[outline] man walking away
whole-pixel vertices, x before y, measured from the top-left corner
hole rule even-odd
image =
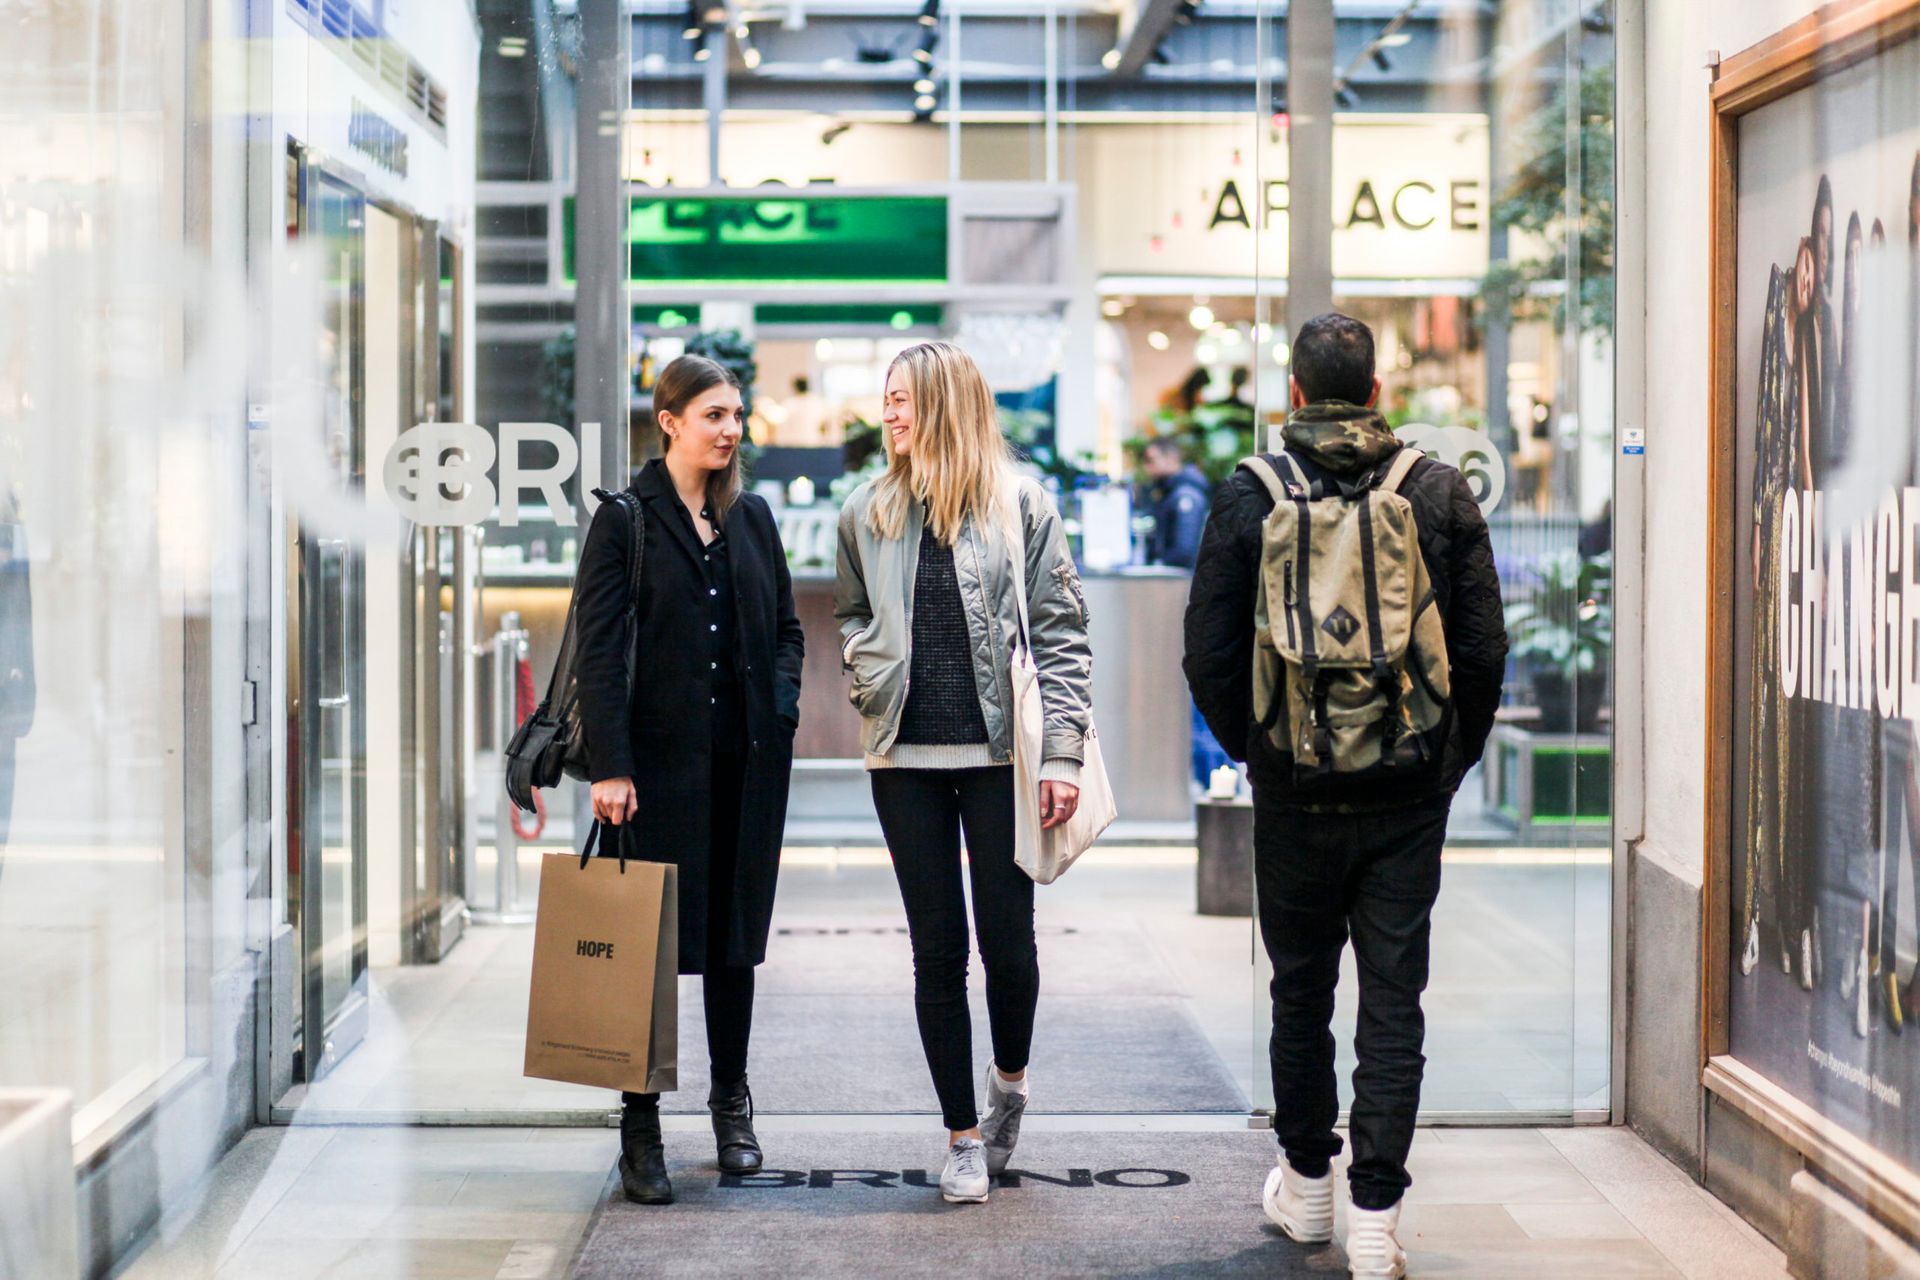
[[[1197,561],[1185,624],[1185,671],[1197,705],[1225,748],[1248,763],[1254,798],[1256,879],[1261,931],[1273,968],[1270,1054],[1280,1158],[1262,1197],[1269,1217],[1297,1242],[1328,1242],[1334,1225],[1331,1160],[1341,1149],[1331,1021],[1342,949],[1351,937],[1359,976],[1347,1253],[1354,1276],[1403,1276],[1406,1262],[1396,1234],[1424,1064],[1421,996],[1429,974],[1430,922],[1452,794],[1482,751],[1498,704],[1507,644],[1498,582],[1483,516],[1458,470],[1404,448],[1374,409],[1379,393],[1371,331],[1352,317],[1330,312],[1303,325],[1292,347],[1292,412],[1284,428],[1285,453],[1245,463],[1217,493]]]

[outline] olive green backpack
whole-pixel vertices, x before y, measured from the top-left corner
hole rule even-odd
[[[1420,546],[1412,505],[1398,490],[1422,452],[1403,446],[1386,465],[1326,493],[1287,453],[1250,458],[1239,464],[1261,479],[1276,501],[1265,524],[1255,618],[1254,713],[1276,749],[1293,757],[1297,783],[1306,789],[1334,779],[1393,778],[1439,759],[1449,720],[1449,673],[1442,622]]]

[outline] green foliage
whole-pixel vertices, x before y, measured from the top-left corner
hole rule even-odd
[[[1563,81],[1537,110],[1517,126],[1512,144],[1521,160],[1495,198],[1491,215],[1494,225],[1538,239],[1548,247],[1546,257],[1495,261],[1480,284],[1479,296],[1496,310],[1504,306],[1517,319],[1548,317],[1563,332],[1567,321],[1568,240],[1577,244],[1577,318],[1582,327],[1611,333],[1614,316],[1614,68],[1611,62],[1585,70],[1579,81],[1578,117],[1570,131],[1568,85]],[[1575,206],[1576,229],[1569,233],[1569,132],[1577,149],[1579,189]]]
[[[713,330],[700,332],[688,340],[685,349],[686,354],[702,356],[715,361],[731,371],[739,382],[745,411],[750,416],[753,410],[753,389],[757,376],[757,364],[754,354],[754,345],[735,330]]]
[[[569,428],[575,423],[575,364],[576,332],[571,326],[542,345],[542,372],[541,395],[542,406],[549,422]]]
[[[1570,679],[1584,673],[1604,670],[1611,654],[1613,631],[1611,588],[1612,557],[1609,552],[1585,559],[1572,549],[1547,553],[1520,570],[1517,596],[1504,610],[1512,657],[1535,670],[1556,672]]]

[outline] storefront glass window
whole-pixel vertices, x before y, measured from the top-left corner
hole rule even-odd
[[[235,352],[246,323],[246,294],[232,270],[243,243],[208,246],[215,234],[238,235],[238,208],[214,215],[207,194],[237,177],[233,149],[193,143],[199,105],[184,94],[195,61],[178,7],[106,4],[40,7],[15,15],[0,62],[10,89],[0,115],[0,991],[0,1088],[57,1089],[71,1094],[73,1138],[87,1149],[117,1131],[239,1036],[225,1009],[211,1009],[208,990],[246,960],[239,908],[206,892],[216,874],[237,877],[243,865],[240,642],[243,615],[245,396]]]

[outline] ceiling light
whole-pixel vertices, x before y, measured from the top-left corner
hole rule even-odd
[[[727,13],[724,6],[710,6],[704,11],[703,18],[704,23],[712,25],[724,24],[727,18]]]
[[[918,18],[920,25],[927,27],[935,27],[938,23],[938,16],[939,0],[925,0]]]
[[[834,349],[831,339],[821,338],[815,344],[815,358],[822,362],[832,361]]]
[[[689,24],[683,31],[683,39],[690,41],[699,39],[703,33],[702,27],[696,24]]]
[[[917,94],[932,94],[936,88],[935,82],[928,78],[921,78],[915,82],[914,89]]]
[[[924,65],[930,65],[933,60],[932,50],[924,48],[919,48],[914,50],[912,56],[914,60]]]
[[[1277,365],[1286,366],[1290,360],[1290,345],[1284,340],[1274,344],[1271,351],[1274,361]]]
[[[497,55],[506,58],[520,58],[525,56],[527,51],[524,45],[510,45],[503,41],[497,48]]]
[[[761,65],[762,55],[758,48],[749,46],[742,51],[743,62],[748,69],[756,69]]]
[[[649,74],[658,74],[664,71],[666,66],[666,59],[664,55],[658,52],[646,54],[641,63],[643,71]]]
[[[1115,47],[1102,56],[1102,65],[1108,70],[1117,69],[1122,59],[1122,51]]]
[[[694,60],[698,62],[706,62],[711,56],[711,49],[703,45],[703,46],[694,52]]]
[[[1210,343],[1202,342],[1195,347],[1195,361],[1202,365],[1211,365],[1217,363],[1219,359],[1219,354],[1216,348]]]
[[[1126,309],[1123,303],[1118,300],[1110,298],[1102,302],[1102,314],[1109,318],[1117,318],[1123,315]]]
[[[916,98],[915,103],[916,109],[921,112],[931,112],[937,104],[933,96],[924,94]]]
[[[1170,346],[1170,340],[1167,334],[1159,330],[1155,330],[1149,333],[1147,340],[1150,347],[1157,351],[1167,351]]]
[[[1383,36],[1377,42],[1381,47],[1392,48],[1401,47],[1411,42],[1412,38],[1411,32],[1397,31]]]
[[[737,38],[743,40],[749,39],[751,35],[750,28],[743,22],[734,29],[734,33]]]
[[[1243,340],[1244,335],[1237,327],[1224,326],[1218,335],[1218,340],[1221,345],[1227,347],[1237,347]]]
[[[1203,331],[1211,327],[1215,321],[1215,316],[1210,307],[1203,304],[1194,307],[1189,314],[1189,321],[1194,329]]]

